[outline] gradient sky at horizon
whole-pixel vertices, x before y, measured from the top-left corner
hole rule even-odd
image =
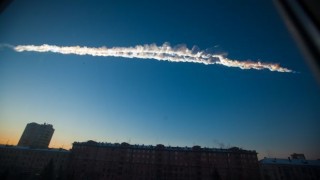
[[[127,1],[123,0],[93,1],[80,0],[68,1],[14,0],[0,15],[0,44],[23,45],[31,44],[36,45],[49,44],[63,46],[78,46],[98,47],[131,46],[155,43],[159,46],[168,41],[171,45],[185,44],[191,49],[193,45],[213,53],[226,53],[228,58],[242,60],[258,60],[277,63],[300,73],[281,73],[264,70],[244,70],[216,65],[205,65],[190,63],[176,63],[147,60],[106,57],[98,57],[29,52],[16,52],[6,47],[0,47],[0,143],[16,144],[27,123],[32,122],[53,124],[55,131],[50,147],[71,147],[71,142],[91,140],[113,142],[129,142],[133,144],[161,144],[175,146],[192,146],[196,144],[208,147],[235,146],[258,151],[260,157],[286,157],[293,153],[305,153],[307,158],[320,158],[319,124],[320,89],[272,2],[267,0],[259,1],[249,0],[233,1],[229,0],[199,1]]]

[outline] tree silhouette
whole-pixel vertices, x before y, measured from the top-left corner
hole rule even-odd
[[[42,180],[52,180],[56,179],[54,177],[54,166],[52,158],[47,165],[46,165],[41,173],[40,178]]]
[[[64,171],[63,171],[61,166],[60,166],[58,171],[57,174],[57,178],[55,179],[59,180],[63,180],[65,178],[65,174]]]
[[[0,175],[0,179],[3,180],[4,180],[8,179],[9,175],[9,173],[10,173],[8,168]]]
[[[220,174],[219,173],[216,168],[215,166],[214,169],[212,173],[212,180],[221,180]]]

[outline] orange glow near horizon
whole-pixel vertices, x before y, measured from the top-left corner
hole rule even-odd
[[[10,138],[6,137],[4,139],[3,136],[0,140],[0,144],[7,145],[11,145],[16,146],[18,144],[19,138],[18,139],[14,138]],[[61,143],[53,144],[52,142],[49,144],[49,148],[61,148],[69,150],[72,148],[72,144],[65,144]]]
[[[17,145],[20,138],[18,135],[14,136],[9,136],[5,134],[2,134],[1,132],[0,144],[13,145]]]
[[[64,143],[63,141],[55,140],[57,139],[52,139],[49,145],[49,148],[59,148],[66,149],[68,150],[72,148],[72,144],[70,143]]]
[[[9,135],[2,133],[0,133],[0,144],[7,145],[14,145],[14,146],[18,144],[20,138],[20,134],[13,135]],[[49,148],[61,148],[66,149],[68,150],[72,148],[72,144],[70,143],[64,143],[64,141],[58,140],[53,137],[49,145]]]

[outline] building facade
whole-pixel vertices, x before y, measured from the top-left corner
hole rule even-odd
[[[260,167],[262,180],[319,180],[320,178],[320,160],[306,160],[303,154],[293,154],[292,156],[287,159],[269,158],[265,158],[261,160],[260,161]]]
[[[45,124],[47,123],[42,124],[38,124],[33,122],[32,123],[28,123],[18,143],[18,146],[30,147],[35,148],[48,148],[48,144],[49,145],[54,132],[53,126],[50,124]]]
[[[0,145],[0,178],[7,179],[39,179],[45,167],[51,162],[53,166],[52,169],[54,179],[59,176],[61,177],[65,177],[67,165],[69,161],[70,151],[62,149],[37,149],[26,147],[16,146]]]
[[[160,144],[156,146],[132,145],[125,143],[120,144],[118,143],[113,144],[109,143],[99,143],[92,141],[86,142],[77,142],[73,143],[68,171],[68,179],[140,179],[191,179],[242,180],[260,180],[260,174],[256,151],[249,151],[238,148],[221,149],[209,148],[201,148],[200,146],[188,147],[167,147]]]

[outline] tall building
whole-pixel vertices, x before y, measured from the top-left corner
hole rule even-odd
[[[146,179],[150,180],[163,179],[169,180],[172,179],[191,180],[195,179],[212,180],[260,180],[260,174],[256,151],[244,150],[236,147],[227,149],[207,148],[203,148],[199,146],[187,147],[167,147],[160,144],[156,146],[135,145],[131,145],[127,143],[117,143],[113,144],[109,143],[99,143],[92,141],[86,142],[77,142],[73,143],[68,171],[69,175],[69,179],[115,179],[119,180],[124,179]]]
[[[33,122],[28,124],[27,125],[18,143],[18,146],[22,146],[34,148],[48,148],[48,146],[51,140],[52,136],[54,132],[53,126],[50,124],[45,124],[47,123],[42,124],[38,124]]]

